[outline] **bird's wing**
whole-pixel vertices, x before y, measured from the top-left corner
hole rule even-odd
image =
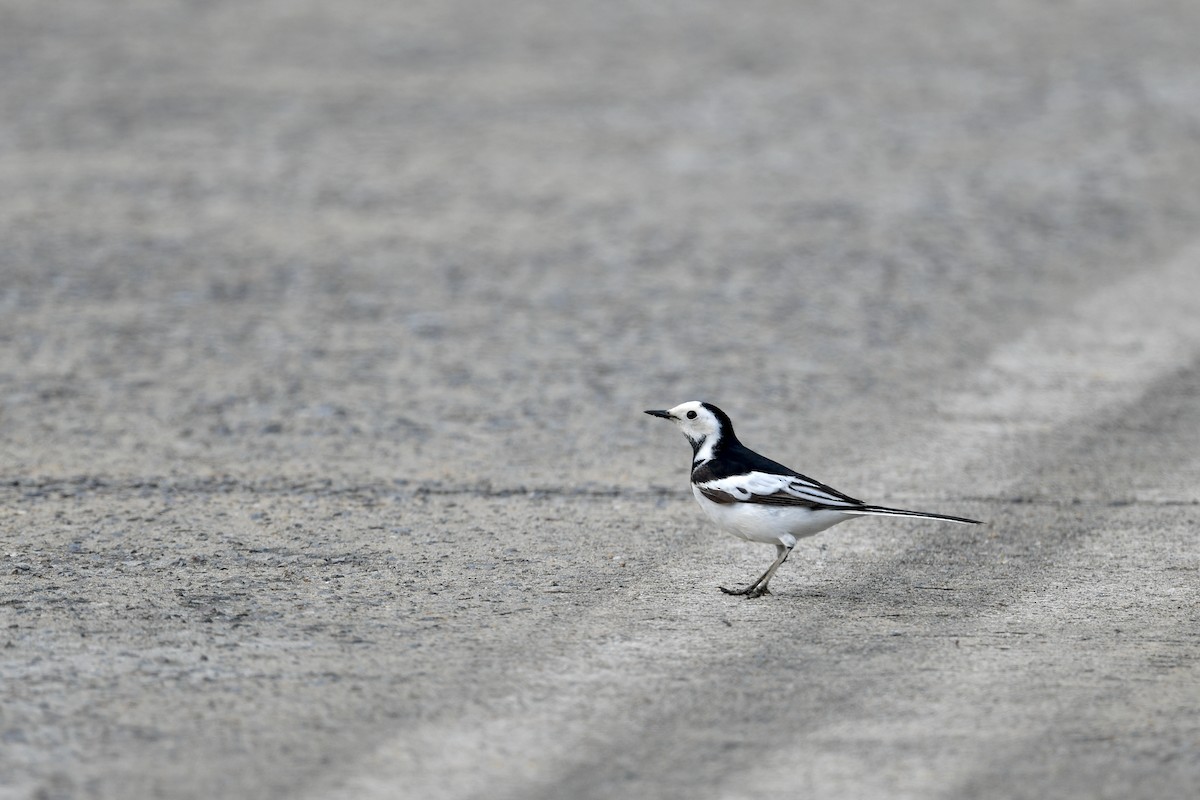
[[[714,502],[725,504],[736,503],[751,503],[801,506],[824,509],[855,509],[862,506],[860,502],[824,485],[800,475],[782,475],[753,471],[748,473],[697,483],[696,487],[703,495]]]

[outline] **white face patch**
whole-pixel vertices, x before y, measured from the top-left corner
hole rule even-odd
[[[680,428],[685,435],[697,448],[693,464],[700,464],[713,458],[713,450],[722,435],[721,425],[718,419],[700,401],[691,401],[679,405],[669,410],[672,419]]]

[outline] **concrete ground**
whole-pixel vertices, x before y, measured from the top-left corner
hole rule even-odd
[[[0,798],[1184,798],[1200,785],[1200,48],[1200,6],[1191,0],[840,2],[211,2],[8,2],[0,8]],[[723,596],[716,585],[750,581],[774,554],[711,530],[687,491],[688,446],[674,430],[640,412],[695,398],[720,403],[749,445],[867,501],[986,519],[977,528],[881,518],[851,522],[801,544],[760,601]]]

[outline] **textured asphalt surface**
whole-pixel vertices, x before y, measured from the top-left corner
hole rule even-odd
[[[666,2],[7,2],[0,5],[0,798],[1122,798],[1192,798],[1200,773],[1200,4],[1178,1]],[[762,600],[725,597],[715,587],[753,579],[774,554],[711,530],[687,491],[688,446],[674,429],[640,412],[695,398],[721,404],[748,445],[864,500],[984,519],[976,528],[883,518],[853,521],[800,544]]]

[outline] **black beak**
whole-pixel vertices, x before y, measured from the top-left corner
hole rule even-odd
[[[665,410],[647,410],[643,412],[652,416],[659,417],[667,419],[672,419],[672,418],[669,412]]]

